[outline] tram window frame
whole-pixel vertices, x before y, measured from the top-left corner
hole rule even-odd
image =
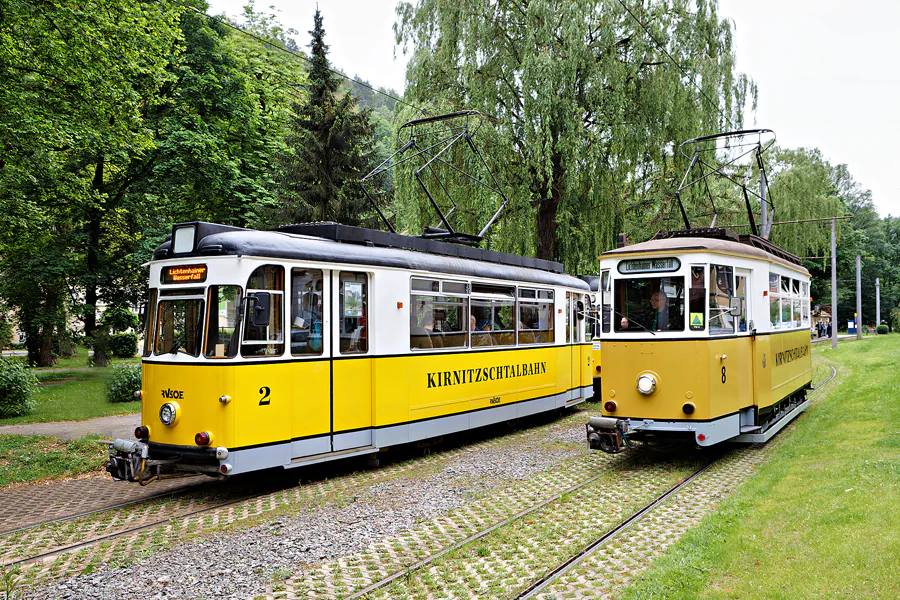
[[[258,267],[253,271],[247,281],[246,290],[247,307],[244,312],[241,340],[241,356],[245,358],[269,358],[283,355],[285,347],[284,323],[285,313],[284,291],[285,285],[285,269],[282,265],[266,264]],[[269,322],[264,326],[256,326],[251,323],[251,311],[252,305],[249,300],[258,293],[268,293],[270,298]],[[254,277],[265,269],[272,268],[275,275],[272,282],[267,282],[263,273],[265,287],[250,287]],[[256,339],[247,337],[250,332],[259,333],[261,328],[265,328],[265,339]],[[273,328],[275,332],[275,336],[270,335]]]
[[[182,353],[194,357],[199,357],[202,345],[205,311],[205,296],[192,296],[173,296],[164,298],[159,301],[156,310],[156,323],[154,327],[154,355],[159,356]],[[165,308],[180,302],[186,302],[197,303],[194,329],[195,335],[191,338],[187,336],[187,328],[185,328],[184,344],[185,350],[180,349],[181,344],[174,348],[174,353],[172,347],[163,350],[161,346],[165,338],[162,334],[164,312]],[[173,326],[171,342],[179,341],[179,337],[175,335]],[[193,352],[189,351],[188,342],[192,340],[195,348]]]
[[[555,343],[555,295],[554,290],[540,290],[532,288],[518,288],[517,293],[516,322],[516,339],[518,345],[543,345]],[[523,312],[527,310],[536,314],[526,316]],[[526,321],[529,325],[537,323],[537,327],[525,327]],[[544,322],[542,327],[542,315]]]
[[[494,346],[516,346],[516,288],[512,286],[505,286],[472,282],[469,309],[469,344],[471,348]],[[505,314],[498,317],[501,311]],[[471,323],[474,317],[475,323]]]
[[[801,284],[801,327],[810,327],[810,310],[809,287],[809,283],[804,281]]]
[[[150,288],[149,293],[149,297],[144,316],[145,320],[142,327],[144,338],[142,356],[147,357],[151,356],[154,348],[155,328],[156,311],[158,299],[158,288]]]
[[[204,356],[209,359],[224,359],[236,357],[241,334],[243,295],[243,287],[236,285],[228,284],[226,285],[210,285],[207,291],[207,304],[208,308],[204,336]],[[234,309],[236,314],[233,315],[234,323],[231,336],[225,344],[219,344],[221,325],[221,310],[222,302],[221,297],[213,304],[213,294],[220,288],[236,288]],[[210,343],[215,340],[211,354]],[[221,345],[222,354],[218,353]],[[225,308],[227,312],[227,299]],[[215,329],[215,337],[212,336]],[[216,323],[212,323],[215,318]]]
[[[730,300],[735,296],[734,267],[729,265],[710,264],[709,274],[708,331],[710,336],[733,335],[736,329],[736,319],[730,313]],[[722,289],[721,282],[726,283],[726,288]],[[713,327],[717,319],[720,326]],[[713,315],[714,309],[719,314]]]
[[[321,356],[324,351],[325,330],[324,299],[324,290],[325,284],[324,273],[322,269],[293,267],[291,271],[291,292],[290,323],[291,327],[290,348],[291,356],[298,357]],[[303,283],[311,284],[312,288],[302,286]],[[308,351],[299,352],[298,348],[304,348]],[[306,339],[302,340],[305,333]],[[295,346],[295,336],[297,341]]]
[[[338,343],[340,354],[345,355],[364,354],[368,353],[369,323],[368,301],[369,277],[367,272],[340,271],[339,276],[339,284]],[[347,315],[345,301],[347,296],[348,283],[361,283],[361,315]],[[350,326],[354,328],[350,335],[345,335],[345,327],[351,320],[355,322]]]
[[[602,333],[610,333],[612,322],[612,279],[609,268],[601,271],[600,293],[601,317],[601,329]]]
[[[780,274],[769,272],[769,316],[770,328],[774,330],[781,328],[780,289]]]
[[[639,334],[681,333],[685,331],[686,324],[685,305],[685,278],[683,274],[673,273],[648,273],[632,277],[620,277],[615,279],[614,286],[613,300],[619,309],[614,311],[613,328],[616,333]],[[653,323],[657,321],[656,309],[653,305],[652,297],[661,291],[666,295],[668,323],[665,329],[655,329]],[[639,295],[633,304],[629,302],[628,292],[633,290]],[[670,296],[665,287],[671,287],[674,291],[675,296]],[[669,327],[674,321],[676,326]],[[682,325],[678,328],[678,319]]]
[[[707,323],[707,293],[706,278],[707,264],[691,264],[689,272],[691,281],[688,293],[687,325],[689,330],[695,332],[700,332],[705,331]],[[693,325],[693,315],[700,314],[700,326]]]
[[[469,322],[470,316],[469,293],[442,292],[442,280],[417,277],[410,277],[410,306],[409,310],[410,328],[409,334],[410,350],[415,352],[436,350],[465,348],[469,347]],[[462,308],[462,316],[457,312],[458,326],[463,328],[458,331],[433,331],[438,323],[450,320],[446,319],[437,319],[434,315],[436,308],[444,305],[454,307],[457,311]],[[430,331],[426,322],[427,311],[423,307],[420,313],[418,299],[423,303],[430,303],[431,316]],[[468,281],[448,280],[452,284],[464,284],[467,292],[469,288]],[[431,287],[427,290],[422,282],[428,282]]]

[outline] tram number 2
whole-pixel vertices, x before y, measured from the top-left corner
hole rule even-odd
[[[726,374],[726,367],[722,365],[721,372],[721,381],[724,385],[726,382],[727,377]]]
[[[259,406],[265,406],[270,404],[270,393],[271,391],[269,387],[261,387],[258,393],[260,393],[261,397],[259,401]]]

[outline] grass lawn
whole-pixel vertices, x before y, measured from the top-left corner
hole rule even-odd
[[[0,419],[0,425],[68,420],[82,420],[96,417],[140,412],[140,401],[116,404],[108,402],[105,396],[105,384],[112,371],[110,367],[80,370],[64,371],[35,370],[36,374],[43,384],[36,395],[37,407],[31,414],[19,417]]]
[[[0,488],[15,483],[30,482],[74,476],[102,468],[108,453],[105,446],[89,440],[65,441],[52,437],[42,436],[0,435]]]
[[[838,368],[838,377],[813,397],[816,403],[798,421],[769,460],[749,482],[740,488],[697,528],[689,532],[623,594],[625,599],[741,599],[900,598],[900,363],[900,335],[892,334],[839,344],[837,352],[824,344],[814,347],[814,356],[833,362]]]
[[[76,369],[89,368],[88,361],[88,349],[82,346],[77,346],[75,354],[69,358],[59,358],[58,363],[51,367],[36,367],[32,369],[37,373],[59,369]],[[128,364],[140,364],[141,360],[140,355],[126,359],[117,358],[115,357],[111,358],[111,365]]]

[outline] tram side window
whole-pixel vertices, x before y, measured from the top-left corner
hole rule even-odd
[[[601,277],[601,295],[602,315],[601,320],[603,333],[609,333],[611,325],[612,305],[612,296],[611,279],[609,270],[603,270]]]
[[[809,327],[809,296],[808,283],[802,281],[801,286],[801,312],[802,326]]]
[[[203,322],[203,312],[204,302],[201,298],[171,298],[160,301],[157,311],[156,343],[155,348],[155,355],[184,353],[193,356],[199,356],[201,334]]]
[[[781,323],[781,328],[792,328],[791,309],[792,301],[790,295],[790,279],[782,276],[781,279],[782,284],[781,309],[780,321]]]
[[[518,344],[527,344],[553,343],[555,338],[553,313],[554,309],[553,290],[539,290],[519,289],[518,330]]]
[[[730,300],[734,295],[733,266],[710,265],[709,304],[709,333],[713,335],[734,334],[734,318],[730,313]]]
[[[780,312],[779,275],[770,272],[769,277],[769,298],[770,320],[770,329],[780,329]]]
[[[323,351],[323,272],[319,270],[293,268],[291,272],[291,332],[290,347],[292,356],[321,355]]]
[[[662,331],[684,331],[684,277],[648,277],[641,278],[617,279],[615,283],[615,332],[634,333]]]
[[[256,269],[250,277],[247,284],[248,307],[245,312],[244,333],[241,354],[245,357],[257,357],[279,355],[283,354],[284,348],[283,315],[284,309],[283,297],[284,293],[284,268],[276,265],[266,265]],[[251,319],[255,306],[254,298],[263,292],[269,294],[269,318],[266,325],[253,325]]]
[[[144,315],[143,331],[144,341],[143,356],[151,356],[153,345],[152,341],[153,337],[158,290],[152,287],[149,294],[149,301],[144,310]]]
[[[215,285],[209,287],[208,298],[209,311],[207,318],[207,328],[205,354],[206,358],[231,358],[237,355],[237,342],[239,338],[239,309],[242,297],[242,290],[240,286],[226,285],[219,286]]]
[[[468,335],[468,303],[466,298],[413,294],[411,298],[410,331],[410,349],[448,348],[465,347]]]
[[[706,290],[704,278],[705,269],[705,265],[691,265],[691,286],[689,292],[689,329],[692,331],[703,331],[705,327],[706,301]]]
[[[365,353],[368,349],[368,305],[367,282],[368,278],[366,273],[341,272],[339,277],[340,285],[339,346],[341,354]]]
[[[801,327],[801,300],[799,296],[800,294],[800,283],[797,279],[792,279],[792,297],[791,301],[792,305],[792,327],[797,328]]]

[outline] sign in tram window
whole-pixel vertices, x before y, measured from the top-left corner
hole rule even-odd
[[[208,268],[205,264],[200,264],[196,265],[180,265],[167,267],[162,270],[161,275],[161,284],[167,284],[194,283],[201,283],[206,281]]]
[[[671,258],[661,258],[641,259],[621,261],[618,265],[618,271],[622,274],[633,274],[655,272],[672,272],[677,271],[680,267],[680,263],[679,259],[673,257]]]
[[[691,331],[703,331],[705,326],[706,291],[704,278],[705,266],[701,265],[691,265],[691,286],[689,292],[689,327]]]

